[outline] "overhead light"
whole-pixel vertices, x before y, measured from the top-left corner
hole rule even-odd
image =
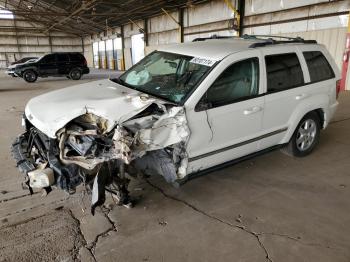
[[[30,10],[34,7],[32,5],[27,5],[28,9]]]

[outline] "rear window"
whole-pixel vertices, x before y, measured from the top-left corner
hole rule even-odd
[[[306,61],[308,68],[311,82],[317,82],[322,81],[336,77],[330,65],[324,55],[319,51],[311,51],[309,52],[303,52],[304,57]]]
[[[267,90],[269,93],[282,91],[303,85],[304,81],[302,69],[298,58],[296,53],[287,53],[285,54],[271,55],[265,56],[265,60],[267,72]]]

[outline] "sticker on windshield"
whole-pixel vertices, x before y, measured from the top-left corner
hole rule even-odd
[[[214,65],[216,61],[210,59],[204,58],[195,57],[191,60],[189,61],[192,63],[208,66],[210,67]]]

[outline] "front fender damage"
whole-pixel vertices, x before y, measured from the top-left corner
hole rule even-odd
[[[92,192],[92,213],[96,206],[103,204],[105,197],[105,190],[111,193],[118,200],[118,204],[130,205],[130,200],[127,188],[130,176],[137,177],[140,173],[148,175],[162,175],[168,183],[173,183],[186,177],[188,160],[186,149],[186,145],[190,135],[190,131],[188,127],[184,108],[172,105],[151,103],[151,105],[131,118],[115,124],[114,128],[110,131],[108,120],[90,113],[85,114],[71,121],[56,133],[57,139],[50,138],[37,129],[27,120],[27,131],[16,140],[12,147],[13,155],[26,178],[26,183],[30,189],[33,184],[28,177],[29,173],[35,170],[48,168],[52,169],[55,177],[54,184],[49,185],[43,184],[42,187],[46,189],[55,186],[74,194],[76,186],[82,183]],[[25,169],[21,168],[25,165]]]

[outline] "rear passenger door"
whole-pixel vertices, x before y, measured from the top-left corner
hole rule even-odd
[[[309,78],[306,72],[306,66],[302,59],[301,54],[294,46],[288,46],[290,47],[268,48],[262,50],[265,62],[266,83],[265,98],[265,107],[262,128],[267,136],[259,142],[259,149],[262,149],[273,146],[279,143],[285,135],[289,126],[289,121],[294,111],[297,107],[299,103],[309,95],[309,91],[307,87],[305,87],[305,80]]]
[[[69,55],[64,53],[60,53],[62,54],[57,54],[57,60],[58,74],[61,75],[68,75],[68,74],[70,70],[70,64]]]

